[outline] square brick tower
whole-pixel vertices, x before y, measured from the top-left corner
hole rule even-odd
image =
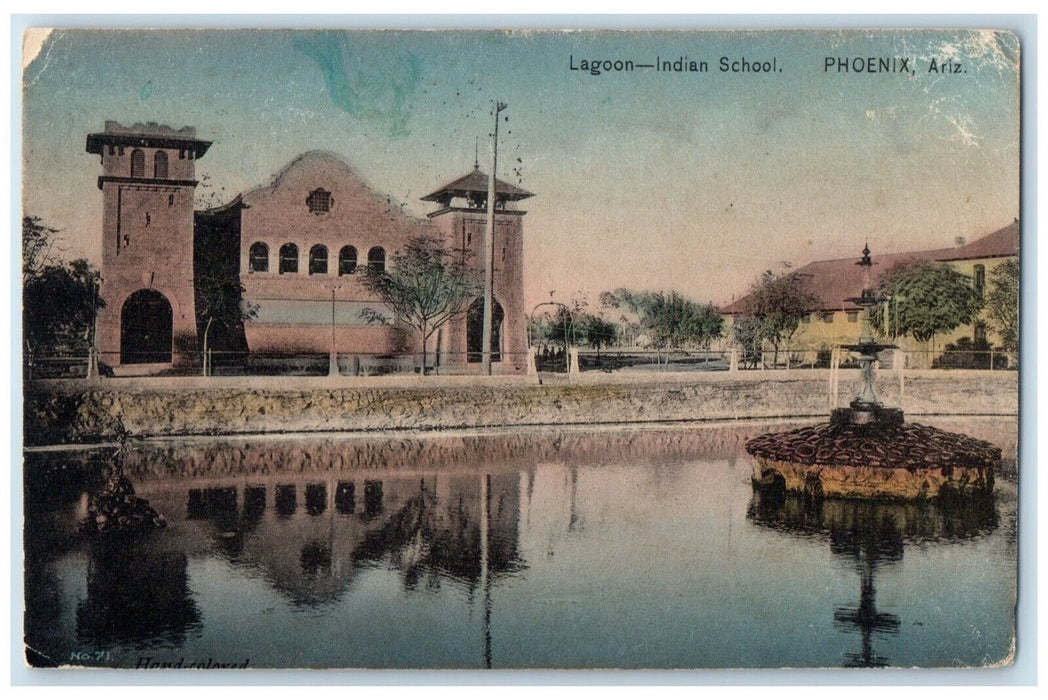
[[[496,179],[495,198],[493,292],[493,327],[491,347],[494,372],[501,374],[521,373],[527,369],[527,337],[523,290],[523,232],[522,221],[525,211],[512,208],[515,202],[535,196],[529,192],[513,185]],[[478,271],[483,280],[488,183],[489,178],[476,164],[473,171],[420,199],[437,203],[440,207],[428,215],[439,228],[449,248],[467,251],[467,264]],[[465,318],[456,319],[442,330],[439,346],[441,365],[479,366],[482,357],[483,295],[473,305]]]
[[[195,160],[205,154],[212,142],[197,139],[193,126],[177,129],[153,123],[124,126],[108,120],[102,133],[88,134],[86,151],[100,156],[103,170],[97,184],[103,195],[103,245],[101,294],[107,305],[98,315],[97,342],[101,361],[115,368],[137,365],[155,369],[176,363],[193,361],[185,353],[197,351],[193,272]]]

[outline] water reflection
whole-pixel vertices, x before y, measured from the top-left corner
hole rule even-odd
[[[218,484],[184,490],[185,520],[202,525],[214,551],[236,565],[255,568],[294,604],[306,607],[333,603],[346,593],[361,570],[378,568],[399,573],[404,590],[439,590],[446,581],[473,591],[487,583],[486,576],[495,578],[524,568],[518,541],[520,499],[517,473],[490,475],[441,475],[430,473],[418,477],[351,480],[331,477],[325,482],[303,477],[293,484],[284,476],[269,484],[245,482],[239,486]],[[173,528],[173,536],[191,536],[189,531]],[[362,504],[356,502],[357,492],[363,493]]]
[[[875,578],[877,571],[902,561],[906,544],[950,543],[973,539],[996,530],[999,518],[993,495],[932,502],[887,502],[835,499],[811,499],[774,490],[755,490],[746,516],[760,526],[800,537],[827,540],[833,554],[852,563],[859,576],[859,601],[836,607],[833,614],[834,627],[845,633],[860,633],[860,652],[842,652],[844,667],[884,667],[892,660],[875,652],[874,641],[880,635],[899,635],[901,624],[899,616],[877,610]]]
[[[729,667],[859,665],[964,665],[999,659],[1013,627],[989,601],[1006,599],[1014,567],[1014,503],[924,505],[824,502],[819,506],[751,494],[742,443],[760,425],[744,430],[618,432],[545,439],[517,436],[470,441],[471,453],[460,438],[358,441],[150,444],[128,457],[127,472],[137,490],[168,517],[169,527],[107,549],[77,537],[74,526],[93,480],[90,459],[33,455],[27,461],[26,640],[48,657],[64,663],[77,648],[114,648],[110,665],[133,664],[140,651],[160,646],[175,655],[209,655],[219,648],[252,659],[251,666],[400,667]],[[918,629],[909,620],[929,620],[933,605],[909,580],[926,581],[952,581],[957,618]],[[925,556],[961,540],[977,544],[946,559]],[[811,591],[811,576],[822,577],[832,595]],[[951,633],[943,652],[922,647]],[[987,575],[971,584],[973,556]],[[981,630],[980,647],[962,636],[970,628]],[[746,513],[752,527],[738,527]]]
[[[102,649],[118,644],[132,643],[145,646],[180,645],[187,636],[201,628],[201,617],[188,585],[187,558],[183,552],[153,551],[147,547],[114,546],[115,542],[101,542],[92,548],[87,570],[86,598],[76,608],[76,639],[82,645]]]

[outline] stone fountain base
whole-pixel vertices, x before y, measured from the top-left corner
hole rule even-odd
[[[775,487],[817,498],[825,496],[872,499],[931,499],[949,495],[990,494],[994,484],[994,473],[1000,467],[1001,449],[988,442],[918,424],[888,421],[858,422],[839,420],[785,432],[764,434],[747,442],[745,450],[756,458],[753,480],[756,487]]]

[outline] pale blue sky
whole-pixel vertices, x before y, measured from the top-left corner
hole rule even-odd
[[[528,303],[584,293],[593,304],[601,290],[619,287],[675,289],[720,304],[743,292],[760,271],[786,259],[796,264],[858,253],[867,237],[875,253],[951,245],[955,236],[977,237],[1009,223],[1019,212],[1019,109],[1018,42],[1012,35],[970,32],[526,33],[199,31],[65,31],[52,33],[24,74],[24,210],[63,230],[68,255],[100,259],[101,201],[98,158],[84,152],[85,134],[102,130],[104,120],[192,125],[215,145],[197,166],[223,201],[266,181],[300,152],[320,147],[341,154],[375,187],[420,215],[430,209],[417,198],[471,169],[477,136],[481,139],[481,167],[490,169],[491,100],[509,103],[501,133],[500,176],[537,194],[525,203],[525,281]],[[569,69],[570,57],[651,60],[657,56],[709,61],[709,74],[625,73],[596,76]],[[914,56],[917,74],[841,75],[822,70],[825,56]],[[776,58],[783,71],[772,75],[719,73],[719,57]],[[931,56],[960,59],[966,73],[944,76],[925,72]]]

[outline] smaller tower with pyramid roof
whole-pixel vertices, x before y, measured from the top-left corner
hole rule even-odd
[[[495,197],[495,239],[494,243],[492,360],[496,373],[519,373],[526,369],[527,341],[523,288],[523,217],[526,212],[515,208],[516,202],[532,197],[532,193],[496,178]],[[428,215],[450,247],[467,251],[469,258],[468,265],[483,270],[487,207],[488,177],[475,162],[473,171],[447,184],[421,199],[437,203],[439,207]],[[439,349],[441,366],[480,363],[482,354],[483,298],[482,294],[471,308],[466,318],[454,321],[441,331]]]

